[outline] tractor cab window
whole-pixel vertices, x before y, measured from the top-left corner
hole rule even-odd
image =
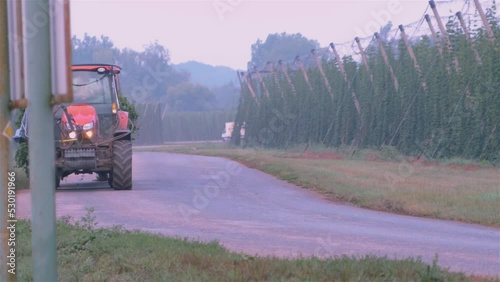
[[[78,103],[85,104],[112,104],[112,95],[113,76],[106,73],[101,73],[94,71],[73,71],[73,103],[78,104]]]

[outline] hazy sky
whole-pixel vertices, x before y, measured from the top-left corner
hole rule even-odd
[[[323,47],[332,42],[337,43],[351,40],[356,36],[368,36],[390,19],[395,25],[409,23],[420,19],[429,3],[425,0],[405,1],[282,1],[228,0],[194,1],[180,1],[162,0],[150,1],[104,0],[97,1],[81,0],[72,0],[71,5],[72,33],[82,38],[84,33],[97,36],[108,35],[118,48],[128,47],[140,51],[145,44],[157,41],[168,49],[173,63],[177,63],[194,60],[213,65],[224,65],[239,69],[245,69],[250,57],[250,47],[259,38],[263,40],[271,33],[300,33],[310,39],[316,39]],[[451,12],[446,10],[441,13],[447,15]]]

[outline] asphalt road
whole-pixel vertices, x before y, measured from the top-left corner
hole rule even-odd
[[[436,253],[439,257],[439,265],[455,270],[479,275],[500,276],[500,229],[489,228],[476,225],[396,215],[362,209],[332,202],[312,192],[294,186],[253,169],[246,168],[235,162],[220,158],[134,151],[133,191],[113,191],[103,182],[90,181],[91,177],[74,176],[62,182],[62,187],[56,194],[57,216],[69,215],[78,219],[86,213],[86,208],[93,207],[100,226],[122,225],[127,228],[204,241],[216,240],[229,249],[244,252],[250,255],[267,255],[297,257],[314,255],[322,257],[341,255],[357,255],[373,254],[391,258],[420,257],[425,261],[431,263]],[[18,191],[18,218],[30,218],[30,191]]]

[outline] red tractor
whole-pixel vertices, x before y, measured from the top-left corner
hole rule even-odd
[[[118,95],[120,95],[119,75],[121,68],[115,65],[103,64],[72,65],[73,87],[73,102],[69,104],[62,104],[54,107],[55,143],[56,189],[60,185],[60,180],[71,174],[84,174],[97,173],[100,180],[107,180],[110,186],[116,190],[132,190],[132,158],[131,129],[127,112],[120,110]],[[29,111],[26,111],[21,130],[27,133],[28,125],[24,122]],[[21,133],[16,135],[30,135]]]

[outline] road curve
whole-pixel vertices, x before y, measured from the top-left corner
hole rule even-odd
[[[420,257],[429,264],[437,253],[439,257],[439,265],[471,274],[500,277],[500,230],[476,225],[397,215],[358,208],[331,202],[312,192],[292,185],[256,170],[247,168],[235,162],[221,158],[134,151],[133,170],[134,187],[133,191],[113,191],[103,182],[84,182],[85,178],[77,176],[62,182],[62,189],[56,192],[57,216],[69,215],[75,218],[85,215],[87,207],[93,207],[100,226],[122,225],[127,228],[204,241],[216,240],[231,250],[244,252],[251,255],[298,256],[316,255],[322,257],[341,255],[358,255],[373,254],[391,258]],[[27,190],[18,192],[18,218],[30,218],[30,194]]]

